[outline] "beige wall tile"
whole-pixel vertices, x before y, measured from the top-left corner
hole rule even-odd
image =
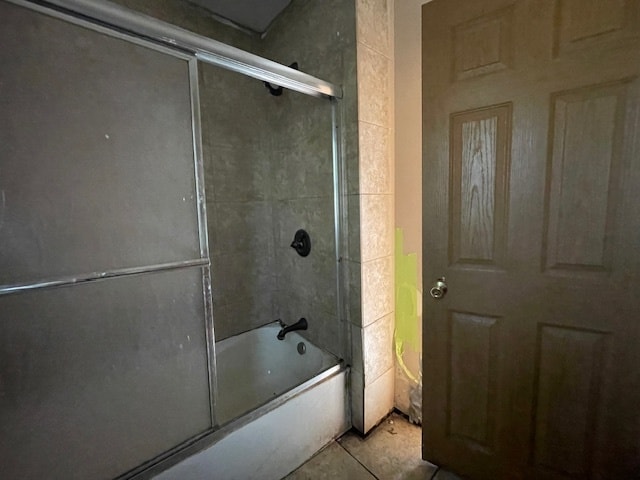
[[[393,281],[394,277],[393,266],[393,258],[389,256],[366,262],[362,264],[362,324],[365,326],[372,323],[383,316],[393,312]]]
[[[369,384],[385,372],[393,367],[393,342],[394,320],[393,314],[385,316],[369,325],[364,330],[362,339],[363,345],[365,385]]]
[[[364,45],[359,43],[357,49],[358,104],[359,120],[385,127],[390,127],[390,103],[391,99],[390,88],[390,62],[388,58]]]
[[[360,193],[365,194],[389,194],[393,193],[392,170],[390,144],[390,131],[388,128],[375,125],[360,121],[359,133],[360,169],[359,173]]]
[[[392,410],[394,406],[394,369],[392,367],[364,389],[364,403],[365,407],[364,416],[364,434],[370,430]]]
[[[386,256],[393,255],[393,197],[390,195],[362,195],[360,208],[361,234],[361,258],[363,262]]]
[[[371,48],[384,55],[390,57],[392,53],[390,46],[390,27],[389,23],[390,19],[390,0],[357,0],[356,12],[357,24],[357,39]]]

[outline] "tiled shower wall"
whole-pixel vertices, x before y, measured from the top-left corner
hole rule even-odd
[[[200,65],[200,87],[202,130],[209,241],[212,269],[214,312],[214,327],[217,341],[274,321],[277,315],[274,302],[277,266],[275,252],[273,226],[277,212],[272,199],[273,173],[267,153],[272,147],[267,130],[268,94],[262,83],[239,74],[208,65]]]
[[[294,0],[263,37],[247,34],[217,23],[206,11],[185,2],[144,0],[117,0],[131,8],[287,65],[296,60],[303,71],[343,87],[344,95],[339,112],[343,129],[341,141],[347,167],[348,237],[341,262],[347,275],[348,305],[344,326],[336,319],[331,170],[331,140],[329,103],[288,91],[281,97],[270,97],[260,82],[210,67],[201,66],[201,95],[211,249],[216,291],[216,335],[218,339],[250,329],[279,317],[288,323],[306,315],[310,322],[309,339],[352,362],[352,405],[354,426],[366,433],[393,407],[393,168],[391,151],[392,133],[392,0]],[[308,258],[298,257],[289,246],[296,228],[306,228],[312,236],[313,252]],[[352,339],[348,346],[342,336],[348,331]]]
[[[361,432],[367,432],[394,407],[393,335],[394,321],[393,260],[394,190],[392,152],[392,89],[393,49],[392,40],[393,6],[390,0],[323,1],[295,0],[267,33],[260,54],[284,64],[297,60],[304,71],[343,86],[343,146],[347,172],[348,239],[342,261],[348,276],[347,282],[349,303],[346,317],[347,327],[341,326],[340,331],[350,330],[351,338],[352,383],[351,388],[353,423]],[[331,351],[331,339],[312,337]],[[336,337],[331,328],[337,322],[328,322],[323,333]],[[305,128],[313,128],[314,122],[307,122]]]
[[[344,331],[337,313],[337,296],[334,223],[331,104],[327,99],[317,99],[286,90],[281,97],[271,96],[261,81],[200,63],[200,96],[210,250],[212,262],[215,334],[217,341],[279,319],[291,324],[303,316],[309,320],[309,330],[304,334],[315,343],[341,357],[346,357]],[[163,20],[287,65],[297,61],[301,70],[339,85],[350,85],[351,123],[355,122],[355,11],[352,3],[336,0],[319,2],[295,0],[275,22],[263,38],[221,25],[207,11],[186,2],[141,0],[118,0],[121,4]],[[312,237],[312,253],[303,259],[289,246],[297,228],[304,228]]]
[[[285,186],[278,193],[278,209],[280,213],[281,227],[276,235],[285,235],[276,251],[276,259],[280,268],[278,305],[283,319],[287,322],[305,314],[309,321],[309,331],[305,333],[312,341],[343,358],[347,357],[345,338],[346,328],[338,317],[336,299],[336,272],[334,228],[331,106],[328,100],[315,99],[292,92],[286,92],[283,96],[273,100],[278,107],[271,111],[278,147],[272,150],[274,164],[282,167],[282,178],[275,183]],[[287,65],[297,61],[302,71],[345,88],[345,123],[353,128],[356,121],[355,76],[355,10],[352,3],[341,0],[310,1],[306,0],[294,0],[272,25],[263,39],[259,53],[265,57]],[[306,228],[312,239],[312,252],[308,258],[297,257],[288,246],[297,227]]]

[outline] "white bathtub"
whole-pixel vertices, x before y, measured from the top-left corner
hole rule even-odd
[[[217,413],[218,423],[223,426],[151,468],[142,478],[152,477],[156,480],[204,480],[211,479],[234,480],[279,480],[306,461],[324,446],[348,430],[351,425],[348,405],[347,384],[349,371],[333,356],[322,351],[295,332],[290,332],[283,341],[277,340],[276,335],[280,328],[279,324],[273,324],[218,342],[216,348],[218,384]],[[297,344],[304,341],[306,352],[302,355],[297,352]]]
[[[338,364],[338,359],[332,355],[319,349],[294,331],[287,334],[284,340],[278,340],[276,336],[281,327],[277,322],[221,341],[216,344],[216,363],[218,383],[217,388],[217,404],[216,409],[218,424],[223,424],[277,397],[332,367]],[[300,342],[304,343],[305,354],[299,354],[297,348]]]

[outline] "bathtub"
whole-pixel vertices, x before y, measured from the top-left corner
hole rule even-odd
[[[275,337],[281,326],[275,323],[216,343],[217,385],[216,415],[220,428],[147,471],[144,477],[165,480],[239,479],[279,480],[298,467],[324,446],[348,430],[351,425],[348,405],[347,382],[349,371],[336,357],[320,349],[295,332],[290,332],[282,342]]]
[[[227,339],[216,344],[216,360],[218,377],[216,410],[218,423],[223,424],[281,395],[308,380],[337,365],[337,358],[313,345],[296,332],[289,332],[282,341],[275,338],[281,327],[277,322]],[[302,344],[301,350],[305,353],[298,353],[298,344]]]

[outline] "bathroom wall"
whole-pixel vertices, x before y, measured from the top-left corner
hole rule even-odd
[[[289,323],[304,315],[309,321],[309,330],[304,334],[314,342],[342,358],[348,357],[345,333],[346,329],[337,312],[337,296],[334,223],[331,106],[330,102],[287,91],[280,97],[272,98],[273,107],[268,110],[273,126],[272,166],[276,174],[274,191],[276,219],[276,262],[278,266],[278,283],[277,308],[282,319]],[[297,61],[302,71],[345,88],[344,119],[352,136],[344,138],[347,144],[354,145],[353,128],[356,121],[355,74],[355,11],[352,3],[338,0],[322,1],[294,0],[271,26],[261,43],[259,52],[262,56],[287,65]],[[300,258],[289,246],[296,228],[305,228],[312,237],[312,251],[308,258]]]
[[[395,121],[396,219],[396,330],[394,342],[396,346],[395,406],[417,423],[421,422],[422,374],[422,188],[422,110],[421,8],[429,0],[403,0],[395,2]]]
[[[345,200],[348,212],[348,239],[343,254],[342,264],[347,276],[346,281],[349,303],[346,310],[347,328],[341,327],[338,331],[348,331],[350,336],[352,375],[351,393],[353,425],[363,432],[368,432],[394,407],[394,367],[393,344],[394,316],[394,240],[393,119],[393,0],[322,1],[294,0],[267,33],[260,54],[284,64],[297,60],[304,71],[343,86],[345,99],[341,101],[343,116],[343,148],[347,170],[347,194]],[[323,332],[331,337],[318,340],[325,348],[332,349],[330,338],[338,337],[333,330],[338,324],[330,320]],[[317,123],[312,120],[301,125],[306,129]],[[329,289],[314,294],[329,297]],[[314,300],[313,296],[302,296],[303,301]]]
[[[339,324],[328,316],[319,336],[310,331],[312,338],[326,348],[333,351],[332,339],[347,329],[350,337],[352,374],[351,391],[353,423],[360,431],[367,432],[394,407],[394,375],[393,338],[394,320],[393,219],[394,191],[392,153],[393,129],[393,2],[389,0],[326,1],[294,0],[268,31],[260,51],[262,55],[285,64],[297,60],[304,71],[343,86],[345,99],[341,101],[343,116],[343,147],[347,170],[346,203],[348,210],[348,236],[342,260],[349,302],[345,317],[348,326],[333,332]],[[303,294],[303,304],[313,305],[319,294],[329,300],[334,292],[327,286],[326,290],[316,291],[316,297]],[[303,120],[305,114],[303,109],[299,121],[294,116],[288,117],[306,130],[319,122]],[[302,206],[304,193],[299,192],[294,203]],[[292,272],[300,271],[300,264],[293,264]],[[313,148],[304,148],[308,155],[317,151]],[[297,112],[295,105],[286,112]],[[313,115],[313,111],[306,109],[306,116]],[[319,205],[307,211],[323,208]]]
[[[347,173],[345,205],[348,211],[348,235],[341,263],[346,273],[345,284],[349,301],[345,316],[347,326],[339,328],[350,336],[351,355],[346,356],[351,362],[351,401],[354,426],[364,433],[377,424],[394,406],[394,371],[393,342],[394,316],[394,229],[393,136],[393,0],[316,1],[294,0],[266,35],[261,54],[285,64],[297,59],[304,71],[343,86],[345,99],[341,101],[343,116],[343,149]],[[331,349],[330,343],[321,341],[321,345]],[[338,326],[335,321],[326,326]]]

